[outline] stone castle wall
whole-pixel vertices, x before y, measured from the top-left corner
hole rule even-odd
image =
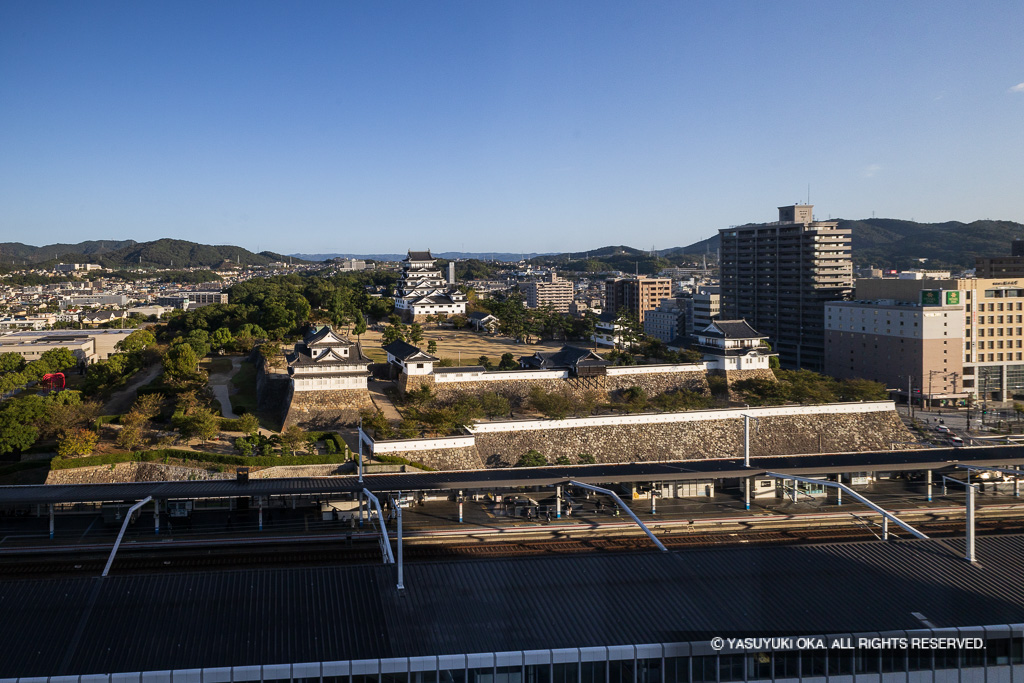
[[[576,463],[581,453],[592,454],[598,462],[633,462],[741,457],[743,450],[743,419],[730,419],[656,424],[594,426],[553,430],[523,430],[475,434],[476,448],[487,467],[510,467],[530,449],[538,450],[551,462],[563,456]],[[762,417],[751,436],[751,456],[783,455],[890,450],[891,444],[908,442],[912,438],[894,411],[875,413]]]
[[[711,394],[705,372],[675,372],[673,373],[663,373],[610,376],[606,378],[607,382],[606,390],[610,393],[624,390],[635,386],[644,389],[648,396],[654,396],[669,391],[683,389],[707,396]]]
[[[485,465],[476,447],[471,446],[467,447],[426,449],[393,454],[414,463],[420,463],[437,470],[475,470],[484,469]]]
[[[184,481],[230,479],[236,476],[233,471],[225,472],[194,467],[188,467],[145,462],[127,462],[105,465],[49,471],[45,484],[56,485],[155,481]]]
[[[293,424],[308,429],[336,429],[358,423],[361,411],[374,408],[368,389],[350,389],[345,390],[296,391],[292,393],[291,399],[283,424],[284,430]]]

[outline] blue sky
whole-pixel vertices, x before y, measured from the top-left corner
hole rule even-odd
[[[776,219],[775,206],[812,198],[818,218],[891,217],[929,221],[1024,218],[1024,2],[497,2],[52,2],[5,0],[0,5],[0,241],[35,243],[170,237],[283,252],[394,252],[429,247],[436,251],[577,251],[612,244],[662,248],[692,243],[730,225]]]

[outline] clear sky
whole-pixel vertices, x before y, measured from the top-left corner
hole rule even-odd
[[[3,0],[0,4],[0,240],[36,244],[101,239],[177,238],[282,252],[402,252],[409,248],[476,251],[578,251],[611,244],[664,248],[692,243],[732,224],[776,220],[776,206],[811,198],[818,218],[892,217],[924,221],[1004,219],[1024,222],[1024,1],[1002,2],[632,1],[310,2]]]

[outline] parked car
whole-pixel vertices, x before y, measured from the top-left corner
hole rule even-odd
[[[947,434],[950,432],[949,428],[944,425],[940,424],[935,427],[935,431],[941,433]]]

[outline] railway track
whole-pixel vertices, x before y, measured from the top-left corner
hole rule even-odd
[[[114,574],[221,570],[226,569],[377,563],[381,561],[381,550],[375,541],[347,543],[314,542],[261,546],[209,548],[182,548],[171,545],[158,549],[134,550],[123,547],[112,568]],[[442,544],[406,544],[403,550],[405,562],[446,561],[551,555],[642,551],[651,549],[650,541],[644,536],[622,534],[585,537],[542,538],[495,542],[461,542],[456,538]],[[658,537],[670,550],[777,543],[797,544],[850,542],[869,540],[880,537],[881,530],[867,526],[850,527],[788,528],[753,531],[692,532],[685,529],[659,533]],[[5,556],[0,564],[0,576],[8,578],[38,578],[75,575],[100,575],[107,558],[106,553],[94,552],[82,554],[41,557],[37,555]],[[978,535],[1024,533],[1024,519],[982,519],[975,522]],[[961,522],[920,522],[916,527],[933,538],[963,537],[965,525]],[[909,538],[898,529],[890,535],[898,538]]]

